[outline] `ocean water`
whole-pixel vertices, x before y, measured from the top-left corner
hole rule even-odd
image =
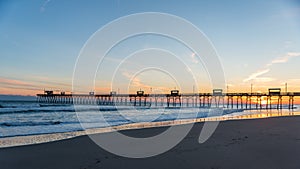
[[[102,128],[110,126],[116,126],[125,124],[145,122],[149,122],[166,121],[180,119],[187,119],[202,118],[216,116],[231,116],[244,115],[256,113],[260,113],[260,111],[244,111],[240,109],[226,110],[220,115],[216,109],[198,108],[182,108],[178,109],[154,108],[140,108],[136,109],[131,107],[121,106],[116,107],[112,106],[103,106],[83,105],[77,106],[75,111],[74,105],[62,104],[41,104],[34,101],[0,101],[0,138],[18,136],[35,135],[40,134],[57,133],[75,131],[81,131],[87,128]]]

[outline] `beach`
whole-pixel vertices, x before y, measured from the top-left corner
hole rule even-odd
[[[261,119],[222,121],[215,132],[209,140],[202,144],[198,144],[198,139],[203,123],[196,123],[188,135],[177,145],[169,151],[157,156],[141,159],[134,159],[122,157],[109,153],[92,142],[88,136],[81,136],[69,139],[39,144],[5,148],[0,148],[0,159],[1,169],[12,169],[16,168],[21,169],[56,169],[60,168],[65,169],[73,169],[114,168],[186,168],[214,169],[255,168],[271,169],[278,168],[287,169],[300,168],[299,155],[300,157],[300,117],[296,116],[288,117],[276,117]],[[137,129],[120,131],[124,134],[137,137],[147,137],[164,131],[167,127],[154,127],[156,128]],[[105,135],[111,133],[101,133]]]

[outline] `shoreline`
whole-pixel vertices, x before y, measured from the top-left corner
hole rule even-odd
[[[99,134],[113,132],[118,131],[122,131],[140,129],[156,128],[163,127],[167,127],[194,123],[194,124],[198,123],[202,123],[208,121],[220,121],[218,122],[227,121],[242,120],[259,119],[265,118],[284,117],[295,117],[300,116],[300,112],[279,112],[275,113],[269,112],[264,113],[260,112],[260,113],[255,114],[235,115],[234,113],[221,116],[209,117],[205,118],[187,119],[174,120],[168,121],[148,122],[134,123],[115,126],[106,127],[102,128],[93,128],[84,130],[67,132],[51,133],[31,135],[19,136],[15,136],[0,138],[0,148],[15,147],[45,143],[69,139],[92,134]]]

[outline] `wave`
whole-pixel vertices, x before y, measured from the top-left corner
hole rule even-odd
[[[68,109],[52,109],[54,110],[46,109],[19,109],[17,110],[12,109],[8,110],[2,110],[1,109],[0,114],[7,114],[22,113],[33,113],[40,112],[38,113],[45,112],[43,113],[56,112],[74,112],[74,110]]]
[[[71,106],[71,104],[39,104],[40,107],[56,107],[67,106]]]
[[[238,112],[242,112],[245,110],[243,109],[225,109],[227,110],[223,110],[223,115],[230,114]]]
[[[68,119],[68,121],[61,121],[57,120],[45,121],[39,121],[13,122],[4,122],[0,123],[0,126],[10,127],[21,126],[26,126],[53,125],[77,123],[79,123],[79,121],[69,121],[72,119]],[[110,116],[104,117],[107,121],[108,123],[112,124],[122,122],[126,122],[133,123],[133,121],[129,120],[118,114],[105,114]],[[201,118],[216,116],[212,113],[211,115],[207,112],[198,112],[196,116],[192,113],[187,113],[186,111],[185,116],[181,117],[180,118],[180,119]],[[152,120],[155,121],[159,121],[174,120],[178,118],[178,114],[177,113],[171,114],[164,114],[156,119]],[[222,115],[230,114],[243,111],[242,109],[239,109],[235,110],[224,110]],[[95,120],[97,121],[84,121],[84,123],[99,123],[99,121]],[[140,118],[141,122],[145,122],[148,120],[146,116],[143,116],[147,119],[141,119]],[[70,112],[70,110],[60,110],[63,111]],[[58,111],[56,110],[48,110],[48,112],[51,111]],[[35,110],[36,112],[40,112],[40,110]],[[31,112],[33,111],[31,110],[27,110]],[[85,111],[87,110],[83,110],[81,111]],[[88,114],[87,114],[87,115],[91,116]],[[98,115],[94,116],[97,117],[97,116]]]
[[[92,107],[84,107],[74,108],[74,107],[70,105],[60,106],[52,106],[48,105],[50,106],[33,108],[8,107],[4,107],[0,109],[0,114],[21,113],[33,113],[40,112],[38,113],[45,112],[43,113],[60,112],[76,112],[95,111],[104,111],[102,112],[109,111],[115,111],[132,110],[132,108],[128,107],[100,107],[96,106]],[[142,108],[136,108],[134,109],[141,110],[147,110],[151,108],[144,108],[140,107]]]
[[[38,126],[43,125],[41,126],[48,125],[58,125],[62,123],[61,121],[50,121],[48,122],[8,122],[0,123],[0,126],[10,127],[23,126]]]
[[[114,112],[103,112],[104,119],[100,118],[99,114],[99,108],[93,107],[89,107],[81,106],[79,110],[82,111],[97,110],[98,112],[87,112],[79,113],[79,117],[74,113],[67,113],[71,111],[69,110],[75,111],[73,106],[65,107],[51,107],[43,108],[45,112],[58,111],[58,110],[68,112],[66,113],[48,113],[44,114],[40,109],[27,110],[30,112],[39,112],[36,114],[19,114],[3,115],[0,122],[0,138],[16,136],[21,135],[32,135],[44,133],[55,133],[71,131],[76,131],[86,129],[101,128],[111,126],[117,126],[125,124],[129,124],[145,122],[156,122],[177,120],[184,119],[188,119],[203,118],[221,115],[213,113],[216,111],[210,109],[200,110],[193,110],[185,109],[180,113],[183,113],[183,116],[179,116],[180,112],[174,111],[171,109],[164,112],[159,112],[159,114],[156,114],[151,111],[142,111],[137,114],[133,111],[128,111],[124,112],[126,116],[123,116],[122,113]],[[100,111],[117,110],[122,109],[126,109],[126,107],[122,107],[117,109],[113,106],[108,107],[103,107]],[[222,115],[243,111],[242,108],[238,110],[224,110]],[[195,116],[195,111],[198,111],[196,115]],[[148,110],[144,108],[140,108],[140,109]],[[0,110],[0,116],[1,114],[1,108]],[[136,118],[135,116],[140,116]]]
[[[0,105],[0,108],[20,108],[20,106],[4,106]]]
[[[76,110],[76,111],[73,109],[57,109],[51,110],[47,109],[49,110],[41,109],[43,110],[39,109],[28,109],[26,110],[14,110],[0,111],[0,114],[8,114],[25,113],[43,113],[60,112],[77,112],[94,111],[99,111],[99,109],[90,109]],[[108,111],[110,110],[105,110]],[[100,111],[102,111],[101,109]]]
[[[53,106],[49,106],[47,107],[27,108],[9,108],[5,107],[1,109],[0,110],[0,114],[5,114],[22,113],[43,113],[60,112],[75,112],[94,111],[115,111],[115,108],[106,108],[100,109],[96,107],[90,107],[76,108],[76,109],[72,106],[57,106],[59,107]]]

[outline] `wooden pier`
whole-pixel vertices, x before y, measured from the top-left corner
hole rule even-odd
[[[74,104],[99,105],[109,105],[128,106],[151,107],[167,107],[171,108],[182,107],[188,107],[211,108],[215,107],[217,108],[244,109],[250,110],[255,109],[281,109],[285,108],[290,109],[294,109],[295,98],[300,96],[300,92],[281,92],[281,88],[270,88],[268,93],[223,93],[221,89],[214,89],[212,93],[181,93],[177,90],[173,90],[168,94],[145,94],[144,91],[139,91],[135,94],[117,94],[116,92],[112,92],[109,94],[94,94],[94,92],[90,92],[89,94],[67,94],[63,92],[56,94],[51,91],[46,91],[42,94],[37,94],[37,102],[42,103]],[[287,103],[283,104],[284,98]],[[286,104],[286,108],[282,106]]]

